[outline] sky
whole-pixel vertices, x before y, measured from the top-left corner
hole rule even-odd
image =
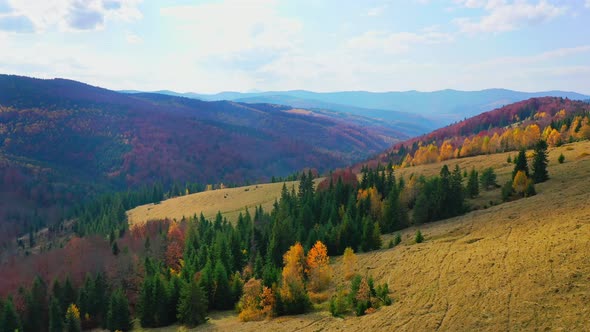
[[[0,73],[46,78],[63,77],[117,90],[128,89],[151,91],[164,89],[182,92],[258,91],[303,89],[322,92],[352,90],[377,91],[431,91],[445,89],[472,90],[503,88],[525,91],[564,90],[590,94],[590,0],[363,0],[292,0],[145,1],[137,0],[0,0]]]

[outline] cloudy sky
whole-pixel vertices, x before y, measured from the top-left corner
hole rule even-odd
[[[65,77],[113,89],[169,90],[202,92],[303,89],[319,91],[355,90],[388,91],[456,89],[471,90],[499,87],[527,91],[556,89],[590,93],[590,0],[365,0],[295,0],[289,1],[255,0],[182,1],[118,0],[0,0],[0,72],[46,78]]]

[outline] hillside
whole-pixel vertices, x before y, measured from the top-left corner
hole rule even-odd
[[[43,80],[18,76],[0,75],[0,169],[3,175],[0,179],[0,193],[14,204],[0,205],[0,226],[10,238],[21,228],[35,227],[49,220],[57,220],[70,203],[104,191],[122,190],[156,182],[166,185],[189,182],[204,184],[211,183],[241,184],[250,181],[268,180],[272,176],[286,176],[307,167],[322,171],[350,164],[382,149],[406,135],[368,119],[360,125],[355,120],[335,113],[297,112],[290,107],[265,104],[247,104],[228,101],[207,102],[191,99],[155,94],[124,94],[64,79]]]
[[[436,128],[509,104],[528,99],[549,96],[567,98],[577,100],[587,99],[587,96],[573,92],[560,91],[524,92],[501,89],[490,89],[478,91],[460,91],[447,89],[439,91],[427,92],[412,91],[400,92],[378,92],[352,91],[321,93],[302,90],[284,91],[275,91],[251,93],[225,92],[212,95],[189,93],[181,94],[169,91],[162,91],[162,93],[177,95],[205,100],[230,100],[250,102],[266,102],[284,104],[300,107],[323,108],[380,118],[390,121],[408,121],[404,113],[416,115],[431,119]],[[420,124],[413,121],[409,121],[414,124]]]
[[[151,220],[172,219],[180,220],[183,216],[186,217],[203,214],[208,219],[213,219],[218,212],[230,221],[235,221],[240,213],[244,214],[247,208],[252,211],[259,206],[266,210],[270,210],[274,202],[280,198],[281,190],[284,183],[289,190],[299,187],[299,181],[293,181],[282,183],[267,183],[242,187],[213,190],[170,199],[161,202],[157,204],[150,204],[139,206],[127,212],[128,221],[130,226],[144,223]],[[316,183],[322,180],[320,178]]]
[[[374,165],[378,163],[385,164],[390,162],[404,166],[421,164],[467,156],[507,151],[513,151],[522,148],[528,148],[539,139],[547,140],[549,144],[555,146],[564,142],[590,138],[589,128],[590,104],[585,102],[553,97],[542,97],[529,99],[492,110],[433,131],[427,134],[409,139],[394,145],[386,151],[356,166],[356,170],[365,164]]]
[[[542,330],[584,330],[589,324],[590,261],[588,257],[590,229],[590,207],[583,203],[590,200],[590,189],[587,185],[587,179],[590,174],[590,141],[563,146],[552,150],[549,155],[551,180],[538,186],[539,195],[472,212],[462,216],[426,225],[420,228],[427,239],[423,244],[415,244],[413,240],[414,228],[402,231],[402,244],[397,247],[359,255],[358,272],[371,274],[379,282],[388,282],[395,304],[363,317],[332,318],[326,310],[303,315],[276,318],[269,321],[242,323],[231,313],[212,313],[210,322],[195,330],[213,331],[218,330],[258,331],[263,330],[301,331],[370,331],[393,330],[407,331],[426,330],[455,331]],[[512,167],[504,162],[508,154],[463,158],[459,162],[462,168],[477,167],[496,167],[500,183],[508,178]],[[403,171],[431,174],[436,173],[442,164],[431,164]],[[342,275],[340,257],[333,260],[336,276]],[[560,152],[567,158],[564,164],[555,163]],[[164,328],[157,331],[173,331],[174,328]]]

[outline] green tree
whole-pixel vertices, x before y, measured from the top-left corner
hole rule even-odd
[[[23,323],[23,327],[25,331],[46,331],[48,318],[47,315],[48,311],[47,300],[47,286],[38,276],[34,280],[30,291],[25,294],[25,313]]]
[[[127,298],[121,289],[116,289],[111,295],[109,303],[108,308],[106,323],[107,328],[111,331],[128,331],[132,329],[131,318],[128,301]]]
[[[479,181],[478,172],[474,169],[472,169],[469,175],[467,186],[467,190],[470,197],[473,198],[477,197],[479,194]]]
[[[489,190],[491,188],[497,187],[496,176],[495,172],[494,172],[493,168],[490,167],[485,169],[482,173],[480,177],[480,181],[481,185],[485,190]]]
[[[10,296],[4,303],[2,310],[0,314],[0,332],[7,332],[22,331],[22,329],[19,317],[14,306],[13,301]]]
[[[191,327],[198,325],[206,321],[207,305],[207,298],[205,293],[199,284],[192,279],[191,282],[186,283],[182,289],[178,309],[178,315],[177,317],[180,322]]]
[[[64,316],[61,310],[60,305],[58,298],[52,297],[49,308],[49,332],[63,332],[64,326]]]
[[[558,162],[561,164],[563,164],[565,160],[565,157],[562,152],[558,158]]]
[[[420,230],[417,230],[415,234],[415,242],[418,243],[422,243],[424,240],[424,238]]]
[[[547,143],[543,140],[539,140],[536,144],[534,148],[534,155],[532,167],[532,178],[535,183],[539,183],[547,181],[549,177],[547,169],[548,160],[547,153]]]
[[[529,176],[529,172],[526,154],[526,151],[523,149],[521,149],[518,155],[515,160],[515,164],[514,169],[512,173],[512,179],[513,181],[515,177],[518,172],[519,171],[523,171],[527,177]]]

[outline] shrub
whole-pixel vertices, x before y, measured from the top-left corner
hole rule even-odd
[[[402,240],[401,235],[398,231],[395,236],[393,242],[394,242],[394,246],[396,246],[401,243]]]
[[[509,200],[512,195],[513,192],[512,181],[507,181],[503,186],[501,192],[502,196],[502,200],[505,202]]]
[[[337,317],[342,317],[342,316],[347,310],[347,300],[345,292],[343,288],[339,287],[337,291],[333,296],[330,301],[330,307],[329,309],[332,316]]]
[[[558,158],[558,162],[561,164],[563,164],[565,160],[565,157],[562,152]]]
[[[424,238],[420,230],[417,230],[415,235],[415,239],[416,243],[422,243],[424,240]]]

